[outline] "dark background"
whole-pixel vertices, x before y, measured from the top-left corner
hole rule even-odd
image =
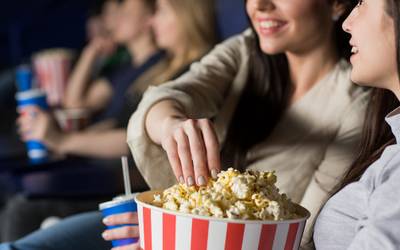
[[[12,0],[3,0],[0,9],[0,71],[24,62],[29,59],[32,53],[46,48],[61,47],[80,49],[85,45],[85,21],[91,9],[95,4],[95,0]],[[217,0],[217,5],[220,35],[225,38],[242,30],[246,27],[246,19],[244,13],[243,0]]]
[[[43,49],[53,47],[81,48],[85,42],[85,21],[92,2],[83,0],[16,0],[12,1],[3,1],[0,11],[0,70],[20,63],[29,58],[33,52]]]

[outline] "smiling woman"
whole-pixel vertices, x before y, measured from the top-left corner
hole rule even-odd
[[[330,198],[319,215],[316,223],[314,237],[316,249],[333,250],[338,249],[398,249],[400,242],[400,202],[398,198],[399,194],[400,163],[400,110],[394,108],[399,106],[400,90],[400,56],[399,38],[400,30],[400,0],[361,0],[343,24],[344,30],[351,34],[352,55],[351,60],[353,67],[351,75],[351,79],[359,84],[375,87],[373,98],[370,102],[364,127],[362,147],[356,160],[340,185],[335,195]]]
[[[128,129],[128,142],[137,165],[149,185],[156,190],[173,185],[177,181],[191,185],[204,185],[224,167],[268,171],[275,170],[279,179],[277,186],[290,197],[310,210],[313,217],[355,157],[355,152],[360,139],[361,128],[369,92],[354,85],[350,80],[350,67],[347,61],[350,49],[345,33],[341,28],[341,22],[356,2],[343,1],[299,0],[248,0],[245,7],[253,28],[220,44],[198,63],[193,64],[190,71],[181,77],[160,87],[149,89],[137,110],[132,117]],[[305,242],[310,236],[311,220],[305,234]]]

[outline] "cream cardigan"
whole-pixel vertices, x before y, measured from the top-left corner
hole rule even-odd
[[[294,201],[301,204],[311,211],[312,217],[308,223],[304,239],[310,238],[309,232],[315,215],[328,196],[328,192],[332,189],[354,159],[356,148],[359,142],[369,91],[357,86],[350,81],[350,65],[342,60],[302,98],[290,106],[268,139],[251,149],[246,158],[252,163],[247,168],[267,171],[275,170],[278,177],[278,187]],[[246,81],[249,64],[250,44],[254,38],[252,31],[248,30],[218,45],[198,63],[194,63],[188,72],[175,80],[157,87],[150,87],[146,92],[137,110],[131,118],[128,128],[128,143],[138,168],[149,185],[153,190],[172,186],[176,181],[164,151],[160,146],[153,143],[146,133],[144,125],[146,114],[153,105],[161,100],[172,99],[180,103],[191,118],[213,118],[218,137],[222,145],[233,113]]]

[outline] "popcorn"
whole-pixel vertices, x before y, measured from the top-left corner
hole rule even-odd
[[[280,194],[278,189],[275,184],[277,180],[275,173],[271,172],[247,171],[242,174],[238,171],[231,168],[218,174],[217,180],[209,180],[207,186],[203,187],[189,187],[184,184],[177,184],[165,190],[162,195],[154,195],[153,205],[167,209],[184,213],[221,218],[259,220],[281,220],[298,218],[294,204],[289,200],[285,194]]]

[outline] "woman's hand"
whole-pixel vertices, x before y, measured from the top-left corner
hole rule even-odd
[[[102,235],[103,238],[108,241],[130,238],[139,238],[139,226],[124,226],[122,227],[113,229],[105,230]],[[135,213],[129,212],[130,213],[125,213],[113,215],[107,217],[103,219],[103,223],[108,226],[113,226],[127,224],[138,224],[138,216],[136,212]],[[140,250],[139,243],[136,243],[125,246],[113,248],[113,250]]]
[[[161,123],[161,144],[168,156],[169,161],[172,167],[177,180],[181,183],[185,183],[189,186],[196,184],[200,186],[207,184],[207,178],[211,175],[214,179],[221,170],[220,161],[220,152],[219,145],[216,133],[210,120],[206,119],[185,119],[169,117]]]
[[[94,38],[87,46],[86,45],[85,52],[89,53],[94,56],[97,57],[97,56],[104,57],[110,56],[115,50],[116,46],[114,42],[107,38],[101,37],[96,37],[98,38]]]
[[[36,140],[40,141],[52,150],[57,152],[58,146],[56,145],[60,145],[63,138],[63,134],[59,130],[54,121],[48,113],[43,111],[39,107],[35,106],[29,106],[18,110],[20,115],[17,120],[17,124],[19,128],[19,133],[23,141]]]

